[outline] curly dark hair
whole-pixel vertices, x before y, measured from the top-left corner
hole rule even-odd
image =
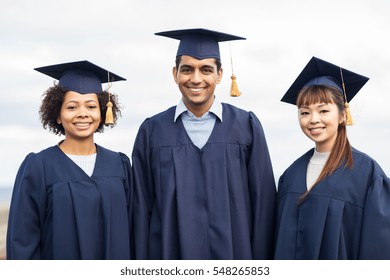
[[[57,135],[65,135],[65,131],[62,125],[57,123],[57,120],[60,115],[61,108],[63,103],[66,92],[58,85],[54,85],[48,89],[43,95],[43,100],[39,112],[40,118],[44,129],[48,128],[52,132]],[[112,108],[114,124],[105,124],[105,121],[107,108],[106,104],[107,104],[109,98],[109,94],[106,90],[97,95],[99,103],[101,115],[101,121],[98,128],[97,128],[96,132],[104,132],[104,126],[109,126],[113,127],[115,125],[118,118],[121,114],[117,95],[110,93],[110,100],[114,106]]]

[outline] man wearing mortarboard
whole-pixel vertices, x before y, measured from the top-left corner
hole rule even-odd
[[[145,120],[141,126],[135,141],[132,159],[136,190],[134,215],[136,254],[137,259],[271,259],[273,254],[274,215],[276,191],[274,177],[269,153],[263,129],[255,114],[219,101],[215,94],[215,90],[222,77],[222,70],[218,42],[245,38],[205,29],[188,29],[157,33],[155,34],[180,40],[173,77],[182,95],[179,104]]]

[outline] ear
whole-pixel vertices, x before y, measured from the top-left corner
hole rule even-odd
[[[223,69],[222,68],[218,71],[217,84],[219,84],[222,79],[223,75]]]
[[[174,80],[176,84],[178,83],[177,76],[177,71],[178,71],[176,67],[177,66],[173,67],[172,72]]]
[[[57,117],[57,121],[56,119],[57,124],[61,124],[61,122],[60,117]]]
[[[346,112],[344,111],[340,114],[339,123],[340,124],[344,123],[342,122],[346,123]]]

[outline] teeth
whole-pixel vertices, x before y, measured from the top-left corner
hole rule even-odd
[[[322,128],[314,128],[310,129],[312,132],[318,132],[322,130]]]
[[[89,123],[75,123],[76,126],[82,126],[83,127],[88,126],[91,124]]]
[[[203,90],[203,88],[188,88],[192,91],[195,92],[199,92]]]

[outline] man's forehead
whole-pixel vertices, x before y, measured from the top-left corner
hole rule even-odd
[[[200,59],[202,60],[189,56],[182,56],[181,59],[179,66],[180,67],[188,66],[189,67],[211,67],[215,68],[217,66],[215,58],[210,58]]]

